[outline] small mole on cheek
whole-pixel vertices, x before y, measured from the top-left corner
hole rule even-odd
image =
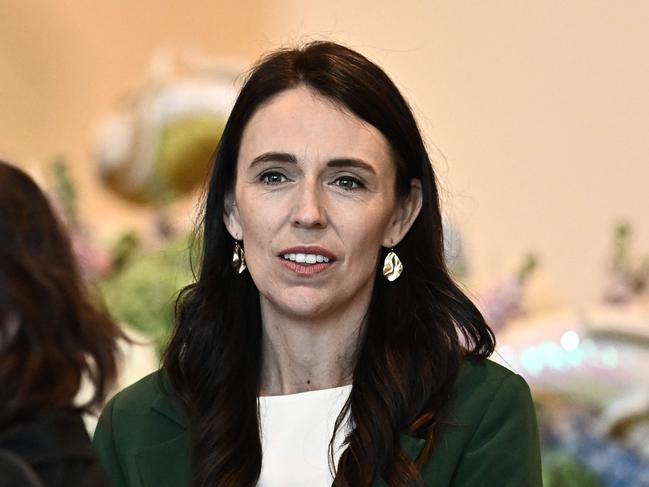
[[[312,382],[309,380],[307,380],[307,384],[310,384]]]

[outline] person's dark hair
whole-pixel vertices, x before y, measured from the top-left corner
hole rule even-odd
[[[0,160],[0,424],[43,412],[64,409],[88,409],[100,406],[109,385],[116,375],[116,339],[122,336],[120,329],[101,308],[90,300],[75,260],[67,233],[43,193],[29,176],[15,167]],[[74,400],[84,375],[88,377],[94,389],[86,404],[75,405]]]
[[[350,408],[353,427],[338,465],[335,480],[337,486],[368,486],[380,475],[392,486],[423,485],[419,470],[435,448],[435,440],[444,421],[452,387],[462,358],[482,360],[493,352],[495,338],[480,313],[450,277],[444,261],[442,223],[434,173],[425,146],[409,106],[387,75],[365,57],[343,46],[328,42],[315,42],[298,49],[279,50],[265,57],[253,68],[233,108],[216,153],[202,220],[202,253],[197,281],[184,289],[177,303],[177,325],[164,359],[164,368],[173,388],[188,408],[193,438],[192,463],[193,486],[254,486],[260,473],[262,451],[260,441],[257,406],[261,357],[261,325],[259,295],[249,274],[236,275],[230,266],[234,242],[224,226],[225,195],[234,189],[238,153],[244,128],[256,111],[278,93],[302,85],[356,115],[379,130],[389,142],[397,169],[396,195],[407,195],[412,177],[422,180],[423,206],[418,218],[396,250],[406,268],[398,280],[389,284],[380,273],[382,258],[378,259],[373,293],[353,372],[353,386],[349,400],[337,420],[337,429]],[[416,462],[406,457],[399,444],[400,432],[423,437],[426,445]]]

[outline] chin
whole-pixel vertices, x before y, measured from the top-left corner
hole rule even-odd
[[[283,306],[284,312],[288,315],[305,320],[316,319],[326,314],[330,307],[325,303],[307,303],[303,302],[301,303],[287,303]]]
[[[285,315],[304,320],[315,319],[324,315],[331,309],[332,298],[328,298],[321,296],[314,296],[310,293],[303,293],[295,292],[290,296],[282,296],[278,299],[271,298],[268,300],[270,305]]]

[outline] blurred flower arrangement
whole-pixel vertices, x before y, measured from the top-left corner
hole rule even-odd
[[[632,249],[633,228],[629,222],[620,222],[615,226],[614,235],[614,247],[609,272],[609,276],[604,291],[603,298],[605,302],[612,304],[627,304],[644,294],[649,288],[649,254],[639,257],[634,256]]]
[[[209,171],[210,158],[218,143],[235,96],[234,81],[240,70],[197,52],[167,50],[156,53],[145,81],[122,98],[116,108],[101,121],[96,132],[94,154],[101,180],[107,188],[119,196],[149,207],[155,234],[155,239],[145,239],[131,231],[125,231],[110,245],[101,245],[95,240],[79,217],[75,186],[63,160],[54,163],[53,178],[54,201],[69,228],[74,250],[86,279],[98,289],[109,311],[121,323],[138,331],[154,342],[158,351],[162,350],[174,321],[173,310],[176,293],[191,281],[188,251],[192,243],[189,233],[178,233],[168,219],[169,204],[179,197],[190,194],[205,181]],[[142,245],[143,239],[158,242],[154,247]]]
[[[534,391],[542,443],[544,485],[554,487],[649,487],[649,380],[644,372],[649,365],[649,307],[642,305],[649,283],[649,256],[641,257],[632,252],[632,226],[621,222],[614,227],[613,247],[602,304],[538,316],[525,316],[521,307],[526,277],[535,266],[532,259],[522,266],[519,274],[511,277],[484,294],[481,300],[483,313],[499,337],[499,352],[505,363],[524,376]]]
[[[53,203],[63,217],[71,237],[73,248],[82,271],[88,281],[93,282],[113,272],[113,260],[109,251],[94,242],[87,229],[79,219],[77,207],[77,193],[65,162],[59,159],[53,164]]]
[[[95,242],[82,222],[78,219],[76,205],[76,191],[65,164],[60,160],[54,166],[54,200],[66,222],[80,267],[88,282],[97,288],[106,306],[115,319],[127,326],[135,329],[154,342],[158,351],[162,350],[172,326],[174,299],[177,292],[191,281],[189,258],[190,236],[167,232],[158,249],[143,249],[136,234],[129,232],[123,233],[109,249]]]
[[[116,108],[99,123],[95,136],[94,155],[101,180],[115,195],[149,207],[157,244],[154,248],[142,245],[143,238],[132,232],[124,232],[109,250],[95,243],[76,216],[74,187],[62,164],[57,166],[57,194],[71,227],[76,251],[88,278],[96,283],[108,308],[115,318],[155,341],[158,351],[162,350],[174,321],[173,311],[176,293],[191,281],[188,247],[195,243],[188,233],[179,233],[169,221],[169,204],[181,196],[190,195],[206,181],[209,172],[211,156],[217,146],[231,107],[236,96],[235,79],[241,71],[238,66],[221,62],[198,51],[168,49],[157,53],[152,60],[146,79],[122,98]]]
[[[116,108],[101,120],[95,133],[94,156],[101,179],[111,190],[132,201],[160,207],[177,197],[186,194],[205,181],[209,169],[210,157],[215,149],[236,96],[234,83],[239,70],[195,51],[164,50],[157,53],[151,62],[147,77],[141,85],[123,96]]]
[[[617,441],[612,441],[608,435],[594,427],[598,422],[597,412],[581,407],[564,403],[560,404],[554,403],[551,408],[548,404],[537,407],[542,435],[542,443],[544,450],[544,486],[549,487],[561,487],[565,486],[586,487],[640,487],[649,486],[649,469],[646,462],[640,455],[626,448]]]
[[[524,311],[523,304],[525,286],[533,272],[538,267],[538,258],[533,254],[528,254],[524,259],[518,270],[511,275],[507,276],[493,287],[489,289],[481,295],[479,304],[484,317],[489,326],[496,332],[504,328],[509,321],[522,315]]]

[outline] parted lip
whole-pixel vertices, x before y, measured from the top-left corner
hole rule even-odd
[[[329,251],[321,247],[313,246],[297,246],[289,248],[280,251],[279,256],[282,257],[287,254],[298,254],[296,253],[323,255],[321,256],[328,258],[331,262],[337,259],[336,255]]]

